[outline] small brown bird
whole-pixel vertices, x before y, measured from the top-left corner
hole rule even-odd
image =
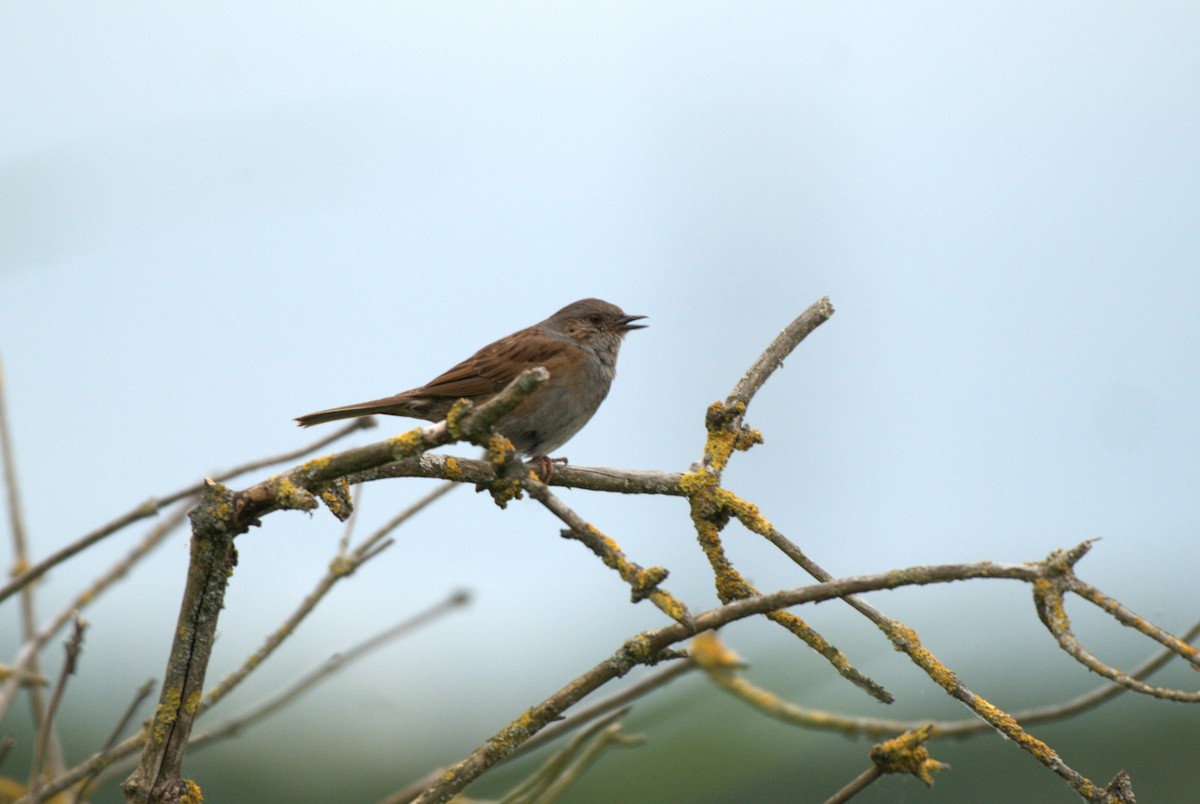
[[[626,332],[646,326],[632,323],[646,316],[628,315],[615,305],[598,299],[584,299],[566,306],[545,320],[490,344],[423,386],[389,397],[312,413],[295,419],[303,426],[373,414],[387,414],[440,422],[460,397],[478,403],[489,400],[526,369],[543,366],[551,376],[540,388],[499,421],[497,427],[523,454],[540,459],[562,446],[588,422],[607,395],[613,379],[619,350]]]

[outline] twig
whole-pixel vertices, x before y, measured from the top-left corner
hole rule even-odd
[[[660,567],[644,568],[628,559],[613,540],[602,533],[594,526],[584,520],[558,497],[533,473],[525,472],[520,481],[525,490],[565,524],[569,527],[561,532],[562,536],[580,541],[602,559],[604,564],[617,572],[624,581],[631,586],[633,602],[648,598],[661,610],[675,621],[686,624],[690,623],[690,617],[686,605],[658,585],[667,577],[667,571]]]
[[[1111,615],[1122,625],[1133,628],[1148,637],[1161,644],[1168,650],[1193,665],[1193,669],[1200,669],[1200,651],[1181,638],[1175,637],[1160,627],[1139,616],[1113,598],[1083,582],[1072,572],[1066,576],[1066,588],[1083,599],[1095,605]]]
[[[548,726],[523,743],[510,754],[499,760],[497,764],[506,763],[537,749],[564,734],[584,726],[598,718],[615,710],[623,708],[633,701],[667,684],[684,674],[695,670],[697,665],[688,658],[674,663],[624,690],[605,699],[590,707],[583,709]],[[380,804],[407,804],[436,781],[445,770],[437,769],[383,799]]]
[[[354,527],[357,521],[357,515],[359,511],[363,487],[360,485],[354,487],[351,498],[352,504],[352,510],[350,515],[344,524],[343,534],[339,543],[339,554],[345,554],[349,549]]]
[[[355,568],[376,555],[391,543],[385,537],[393,530],[456,486],[449,483],[437,487],[406,508],[374,532],[358,546],[351,557],[341,556],[334,559],[327,573],[288,621],[271,635],[257,652],[204,696],[196,713],[197,717],[216,704],[243,680],[253,667],[258,666],[302,620],[316,603],[340,578],[348,576]],[[130,755],[144,746],[146,734],[142,731],[117,745],[105,756],[98,754],[59,776],[46,788],[50,793],[62,791],[82,778],[104,771],[109,765]]]
[[[711,680],[720,688],[771,717],[786,723],[811,728],[837,732],[850,736],[882,737],[919,728],[928,720],[910,721],[871,717],[850,716],[799,705],[783,700],[770,691],[754,684],[739,673],[740,661],[736,657],[718,652],[703,665]],[[1061,720],[1092,708],[1129,691],[1126,687],[1104,682],[1091,691],[1064,702],[1009,713],[1018,722],[1028,725],[1036,723]],[[967,719],[931,722],[931,739],[967,736],[989,730],[991,725],[975,717]],[[1149,658],[1129,673],[1133,678],[1144,678],[1177,655],[1171,650],[1163,650]],[[1200,621],[1180,637],[1189,642],[1200,636]],[[694,657],[700,658],[696,637],[691,652]]]
[[[28,545],[18,485],[16,464],[6,409],[6,387],[3,366],[0,362],[0,461],[3,465],[14,560],[12,572],[23,572],[29,565]],[[30,640],[36,632],[37,617],[32,589],[21,586],[20,611],[22,636],[25,641]],[[27,687],[34,727],[40,734],[43,724],[47,723],[47,706],[43,691],[39,685],[34,684]],[[5,685],[15,692],[24,675],[39,677],[43,675],[39,654],[35,651],[24,663],[14,667],[14,674]],[[55,774],[62,771],[63,764],[62,749],[52,730],[47,735],[46,751],[49,757],[48,764]]]
[[[589,724],[517,787],[502,798],[498,804],[551,804],[559,799],[566,791],[599,757],[608,747],[616,745],[626,747],[640,744],[644,741],[642,737],[621,735],[621,726],[616,721],[629,712],[626,708],[601,718]]]
[[[241,666],[223,679],[206,693],[197,713],[202,714],[226,696],[255,669],[261,666],[286,638],[295,633],[299,626],[337,582],[350,576],[361,566],[391,544],[388,535],[402,524],[455,487],[451,482],[438,486],[385,523],[348,554],[339,553],[331,562],[327,572],[291,615],[267,637],[262,646],[246,659]]]
[[[821,298],[784,329],[751,366],[724,402],[716,402],[709,407],[706,418],[707,435],[702,460],[691,472],[681,477],[679,487],[688,498],[698,541],[713,571],[718,598],[724,603],[761,594],[733,565],[727,556],[721,538],[721,532],[732,516],[736,516],[752,531],[761,532],[771,527],[754,506],[738,498],[720,485],[723,472],[734,451],[745,450],[762,441],[762,434],[744,424],[747,406],[759,389],[787,355],[811,332],[834,313],[828,298]],[[802,619],[788,612],[768,613],[768,618],[796,636],[831,664],[840,675],[883,703],[890,703],[895,699],[886,689],[853,666],[844,654]]]
[[[823,297],[808,308],[782,331],[752,365],[735,386],[726,400],[731,403],[739,402],[747,406],[766,381],[800,343],[813,331],[831,317],[835,311],[828,297]]]
[[[631,748],[644,744],[645,740],[641,735],[630,735],[623,733],[620,723],[614,723],[603,730],[584,749],[540,795],[534,800],[534,804],[553,804],[558,801],[586,770],[592,766],[609,747]]]
[[[22,646],[13,667],[23,669],[34,659],[45,644],[80,611],[95,601],[102,592],[125,575],[134,565],[160,544],[167,535],[184,521],[190,503],[185,501],[147,533],[145,537],[124,557],[117,562],[82,591],[39,632]],[[17,679],[11,677],[0,690],[0,718],[7,711],[17,691]]]
[[[188,745],[193,750],[215,741],[236,734],[294,701],[310,689],[350,664],[391,641],[431,622],[469,603],[469,595],[464,592],[456,592],[441,602],[403,621],[343,652],[331,656],[319,666],[295,681],[285,689],[248,712],[208,732],[194,736]]]
[[[871,747],[870,755],[873,764],[871,768],[861,774],[827,800],[826,804],[841,804],[863,790],[886,773],[906,773],[916,776],[928,786],[933,785],[932,772],[948,769],[947,765],[929,757],[924,745],[930,736],[931,727],[927,724]]]
[[[125,514],[89,533],[25,569],[0,588],[0,602],[5,599],[57,565],[135,522],[156,515],[162,507],[184,499],[196,497],[205,489],[202,481],[157,498],[152,498],[140,504]],[[352,432],[374,426],[370,418],[356,420],[325,437],[317,440],[300,449],[258,460],[252,461],[214,475],[214,479],[222,482],[252,471],[300,458],[341,438]]]
[[[654,663],[668,647],[691,636],[691,631],[677,622],[630,638],[619,651],[526,712],[470,755],[448,769],[417,800],[423,804],[447,800],[571,706],[607,682],[621,676],[638,664]],[[920,566],[874,575],[846,578],[739,600],[694,616],[696,631],[713,630],[738,620],[777,609],[873,591],[981,578],[1009,579],[1036,582],[1048,571],[1042,564],[1005,564],[982,562],[975,564]],[[969,690],[949,669],[939,663],[918,641],[914,632],[894,623],[906,643],[910,657],[951,694],[1065,780],[1084,795],[1093,795],[1099,788],[1065,764],[1053,751],[1021,729],[1011,717]]]
[[[55,686],[45,717],[40,726],[37,735],[28,785],[28,797],[34,801],[39,801],[39,791],[43,778],[42,768],[49,746],[53,722],[62,699],[68,678],[76,673],[78,658],[82,648],[83,636],[87,625],[83,620],[76,618],[72,636],[65,645],[66,657]]]
[[[154,679],[148,679],[135,692],[134,697],[106,740],[102,745],[96,756],[106,758],[116,745],[117,741],[133,719],[137,711],[154,690]],[[79,804],[83,801],[85,794],[100,772],[101,768],[96,768],[93,772],[84,777],[75,788],[74,803]]]
[[[836,793],[827,799],[824,804],[843,804],[868,787],[877,780],[882,777],[883,773],[876,765],[872,765],[848,783]]]
[[[1132,691],[1162,699],[1183,702],[1200,702],[1200,693],[1149,685],[1137,678],[1101,661],[1083,647],[1072,633],[1063,598],[1063,590],[1078,586],[1070,581],[1075,577],[1068,566],[1034,586],[1034,596],[1040,618],[1063,650],[1090,670]],[[1139,630],[1155,638],[1167,646],[1169,650],[1191,661],[1195,661],[1195,649],[1126,610],[1126,619],[1133,618],[1140,623]],[[1116,603],[1092,588],[1082,584],[1077,584],[1088,592],[1093,600],[1101,598]],[[1053,554],[1047,563],[1054,564],[1057,556]]]
[[[419,454],[440,445],[463,439],[481,442],[489,438],[494,424],[550,378],[545,368],[527,369],[492,399],[476,408],[462,401],[453,407],[445,421],[372,445],[352,449],[304,464],[235,494],[211,479],[199,505],[189,513],[193,527],[188,577],[160,697],[138,767],[121,786],[130,804],[145,804],[163,797],[198,794],[195,784],[181,777],[181,767],[196,716],[230,572],[235,562],[233,538],[259,523],[259,516],[281,509],[311,510],[317,506],[317,495],[343,520],[349,515],[344,475]]]
[[[683,496],[684,492],[679,488],[680,473],[651,470],[630,470],[605,467],[566,466],[556,466],[549,480],[542,479],[547,485],[577,489],[628,494],[644,494],[674,496]],[[406,477],[438,478],[466,484],[487,485],[496,481],[495,466],[488,461],[428,453],[417,457],[393,462],[372,470],[347,476],[347,480],[351,485],[384,479]]]
[[[468,603],[469,595],[458,591],[443,601],[372,637],[342,653],[333,655],[318,667],[293,683],[275,696],[246,713],[204,733],[193,735],[188,746],[189,750],[197,750],[227,737],[234,736],[269,716],[298,698],[305,692],[354,661],[363,657],[375,649]],[[114,764],[104,767],[94,768],[93,774],[101,781],[121,771],[116,761],[131,755],[142,742],[132,738],[114,749],[110,757]],[[206,712],[233,688],[227,685],[216,695],[217,689],[210,692],[202,705]],[[75,782],[64,779],[55,779],[55,788],[62,789]],[[87,765],[94,766],[95,756]]]

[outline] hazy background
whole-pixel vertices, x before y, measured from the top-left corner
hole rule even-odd
[[[704,406],[723,396],[776,332],[822,294],[838,309],[758,395],[747,417],[768,441],[731,462],[725,481],[836,575],[951,561],[1024,561],[1101,536],[1079,573],[1159,625],[1182,632],[1197,615],[1200,442],[1200,244],[1200,6],[1193,3],[728,3],[72,5],[6,3],[0,16],[0,346],[24,509],[36,559],[128,509],[225,467],[310,442],[291,417],[417,386],[481,346],[584,296],[600,296],[650,320],[628,339],[612,394],[592,423],[562,451],[573,463],[682,471],[702,452]],[[465,488],[411,522],[392,548],[343,584],[269,664],[204,722],[224,721],[336,652],[460,588],[473,592],[473,606],[355,666],[277,718],[222,746],[191,754],[185,767],[214,802],[372,800],[434,766],[454,761],[638,631],[664,622],[534,503],[497,507]],[[649,744],[606,756],[568,801],[821,801],[867,765],[868,744],[770,722],[693,676],[637,706],[627,724]],[[914,627],[973,690],[1009,711],[1075,696],[1100,682],[1054,648],[1021,584],[981,582],[871,596],[875,604]],[[187,560],[183,532],[84,615],[93,624],[60,720],[72,762],[94,751],[143,679],[162,676]],[[966,715],[845,605],[799,610],[900,700],[890,708],[866,699],[780,629],[749,622],[722,632],[759,681],[795,703],[873,716],[946,718]],[[1125,767],[1140,797],[1161,802],[1196,788],[1200,710],[1131,696],[1070,722],[1031,728],[1078,770],[1101,784]],[[333,557],[342,528],[324,511],[278,514],[242,537],[210,680],[228,673],[297,604]],[[668,589],[699,611],[716,602],[683,502],[563,491],[564,498],[642,564],[669,567]],[[1075,794],[1016,747],[989,736],[931,749],[953,765],[929,794],[912,778],[883,781],[861,801],[1077,801]],[[150,527],[143,523],[58,569],[37,590],[45,619]],[[805,584],[806,577],[757,538],[732,525],[725,534],[732,559],[764,591]],[[1072,601],[1078,632],[1108,662],[1131,668],[1151,647]],[[360,535],[432,487],[432,482],[397,480],[365,489]],[[23,740],[0,773],[24,777],[29,745],[23,701],[0,727]],[[0,658],[9,662],[19,642],[16,604],[0,607]],[[527,761],[469,790],[492,797],[535,766]],[[346,444],[367,443],[413,425],[397,419]],[[1152,680],[1195,688],[1195,674],[1175,667]]]

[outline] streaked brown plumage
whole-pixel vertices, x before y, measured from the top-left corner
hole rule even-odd
[[[632,323],[646,316],[625,314],[619,307],[598,299],[585,299],[566,306],[544,321],[493,342],[425,385],[388,397],[312,413],[296,418],[305,427],[334,420],[381,413],[439,422],[460,397],[478,403],[489,400],[526,369],[543,366],[551,378],[499,422],[497,428],[524,454],[542,458],[563,445],[588,422],[606,396],[613,380],[617,356],[625,333],[646,326]]]

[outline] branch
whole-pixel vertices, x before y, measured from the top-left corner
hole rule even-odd
[[[5,399],[5,383],[3,367],[0,363],[0,462],[3,468],[14,558],[13,573],[23,572],[29,565],[28,547],[16,472],[16,464],[8,422]],[[30,641],[36,632],[37,617],[32,589],[22,585],[20,601],[20,618],[23,640]],[[43,676],[39,654],[35,652],[26,657],[24,662],[15,666],[11,677],[5,687],[14,696],[22,678]],[[47,719],[47,706],[42,688],[35,683],[27,687],[33,723],[39,734]],[[62,749],[56,735],[51,731],[46,734],[45,749],[49,756],[49,764],[54,773],[61,772],[63,764]]]
[[[576,703],[612,679],[623,676],[638,665],[656,663],[671,646],[690,637],[693,631],[679,622],[630,637],[615,654],[575,679],[545,700],[529,709],[470,755],[448,769],[416,800],[422,804],[446,801],[461,790]],[[845,579],[738,600],[694,617],[695,632],[712,630],[738,620],[794,605],[832,599],[849,594],[906,586],[948,582],[978,577],[1009,578],[1030,581],[1035,580],[1037,569],[1028,565],[1007,565],[984,562],[978,564],[917,567],[902,571]]]
[[[336,516],[344,520],[349,514],[349,504],[345,496],[346,478],[396,461],[415,457],[437,447],[463,440],[485,444],[495,423],[541,386],[550,377],[545,368],[527,369],[494,397],[477,407],[462,399],[451,409],[447,419],[427,427],[414,429],[390,439],[310,461],[281,475],[271,478],[234,495],[231,501],[234,508],[231,524],[239,534],[258,524],[259,517],[276,510],[286,509],[312,511],[316,506],[318,494]]]
[[[1084,648],[1072,633],[1064,602],[1064,591],[1073,591],[1114,615],[1123,624],[1136,629],[1166,646],[1169,650],[1195,665],[1197,650],[1191,646],[1134,614],[1114,600],[1078,580],[1073,571],[1073,565],[1092,546],[1089,540],[1070,553],[1057,551],[1044,561],[1046,576],[1034,586],[1034,597],[1039,617],[1063,650],[1092,671],[1130,690],[1162,699],[1183,702],[1200,702],[1200,693],[1148,685],[1137,678],[1102,662]]]
[[[558,721],[542,730],[519,746],[509,755],[499,760],[497,765],[513,760],[534,750],[564,734],[579,728],[615,710],[624,708],[633,701],[667,684],[686,673],[695,670],[697,665],[688,658],[674,663],[624,690]],[[444,773],[444,769],[437,769],[382,800],[381,804],[407,804],[432,784]]]
[[[232,540],[270,511],[285,509],[313,510],[318,493],[339,519],[350,515],[344,476],[418,454],[462,438],[480,443],[490,436],[493,425],[545,382],[550,374],[541,367],[525,371],[493,398],[476,408],[461,400],[451,410],[446,420],[375,444],[316,459],[236,494],[210,479],[201,502],[189,514],[193,527],[188,577],[169,662],[155,716],[150,726],[139,766],[121,786],[129,801],[140,804],[199,794],[198,786],[181,776],[182,762],[203,693],[203,686],[229,575],[237,562]]]
[[[835,311],[828,297],[822,297],[802,313],[779,334],[742,377],[726,399],[726,405],[742,404],[747,407],[758,391],[775,371],[783,366],[783,362],[798,345],[813,331],[831,317]]]
[[[11,581],[0,588],[0,602],[59,564],[133,523],[156,515],[162,507],[184,499],[195,497],[202,493],[205,487],[203,481],[172,492],[164,496],[150,499],[136,506],[132,510],[71,543],[13,577]],[[258,460],[252,461],[214,475],[213,479],[223,482],[246,473],[277,464],[292,461],[317,450],[353,432],[375,426],[371,418],[358,419],[327,436],[317,440],[300,449]]]
[[[463,592],[457,592],[446,599],[343,652],[331,656],[319,666],[249,712],[210,731],[194,736],[189,743],[189,748],[195,750],[207,744],[238,733],[291,703],[310,689],[353,662],[385,644],[454,610],[468,604],[470,596]],[[209,694],[210,700],[217,690]]]
[[[24,644],[13,667],[23,669],[30,665],[45,644],[80,611],[92,603],[110,586],[123,577],[139,561],[162,542],[168,534],[184,521],[190,503],[185,502],[158,524],[124,557],[117,562],[82,591],[39,632]],[[19,678],[15,677],[6,681],[0,692],[0,718],[7,711],[15,695]]]
[[[66,657],[54,689],[45,718],[40,725],[35,743],[34,755],[31,764],[31,774],[28,786],[28,797],[34,801],[39,800],[39,790],[41,786],[43,773],[42,766],[49,748],[53,722],[61,702],[69,677],[76,673],[78,657],[82,649],[83,637],[87,625],[83,620],[76,618],[73,635],[65,645]]]
[[[564,466],[556,466],[550,478],[541,480],[545,485],[605,492],[675,496],[685,496],[679,484],[682,477],[680,473],[651,470],[629,470],[605,467]],[[369,471],[349,475],[346,479],[351,485],[384,479],[407,477],[436,478],[467,484],[488,485],[496,480],[495,466],[489,461],[427,453],[417,457],[393,462]]]

